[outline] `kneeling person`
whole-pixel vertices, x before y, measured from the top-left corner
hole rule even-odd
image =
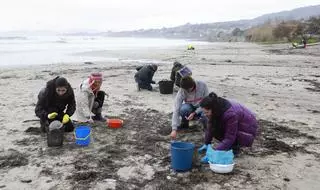
[[[70,132],[74,130],[73,124],[70,118],[74,113],[76,108],[75,96],[73,90],[71,86],[65,78],[61,77],[56,77],[56,78],[47,82],[46,87],[41,90],[38,95],[38,101],[36,105],[35,112],[36,116],[40,118],[41,132],[48,132],[49,130],[48,128],[50,123],[56,120],[62,122],[62,126],[66,132]]]
[[[206,123],[206,116],[205,118],[202,110],[199,105],[203,98],[209,94],[207,86],[204,82],[200,81],[195,81],[191,76],[187,76],[182,78],[180,84],[180,88],[177,94],[175,99],[173,112],[172,119],[172,131],[170,135],[174,140],[176,138],[178,129],[189,128],[189,121],[196,119],[200,121],[204,126]]]
[[[206,150],[208,145],[210,145],[213,137],[220,141],[214,148],[217,150],[229,151],[231,148],[236,156],[240,151],[240,147],[251,147],[256,136],[258,125],[255,115],[253,112],[243,105],[237,102],[223,98],[218,96],[214,93],[211,93],[200,102],[200,106],[208,119],[205,131],[205,144],[198,151]],[[202,160],[202,162],[207,163],[207,159],[205,156]]]
[[[88,78],[81,83],[79,89],[77,99],[77,112],[78,120],[82,122],[91,121],[89,122],[96,121],[106,121],[106,120],[102,115],[102,108],[104,103],[105,95],[106,93],[100,89],[103,80],[102,75],[101,73],[92,73]]]
[[[186,66],[185,66],[180,63],[176,61],[173,64],[173,66],[171,72],[170,78],[174,83],[177,87],[180,87],[181,78],[183,77],[190,76],[192,75],[192,71]]]
[[[153,64],[149,65],[148,65],[137,67],[136,70],[138,71],[135,75],[134,77],[136,82],[137,82],[137,90],[144,89],[151,91],[152,91],[152,87],[151,84],[155,84],[155,80],[154,82],[153,79],[154,74],[157,70],[157,65]]]

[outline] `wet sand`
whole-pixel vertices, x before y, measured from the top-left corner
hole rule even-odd
[[[320,45],[302,49],[288,50],[288,45],[269,45],[265,46],[245,43],[218,43],[216,44],[198,46],[195,51],[186,51],[185,47],[140,49],[117,51],[104,51],[83,53],[87,55],[106,57],[120,57],[120,61],[108,62],[94,62],[93,64],[73,63],[54,65],[33,66],[17,69],[0,69],[0,105],[2,112],[0,116],[0,189],[173,189],[318,189],[320,185],[320,147],[320,78]],[[151,60],[160,66],[154,77],[155,81],[169,78],[172,64],[176,60],[188,65],[192,69],[194,78],[207,82],[209,89],[224,97],[237,100],[253,110],[259,119],[259,134],[252,148],[243,150],[235,162],[235,170],[230,174],[224,175],[212,173],[208,165],[201,165],[199,161],[202,155],[195,154],[191,172],[177,173],[170,168],[170,139],[172,106],[174,95],[161,95],[156,84],[153,92],[145,91],[136,91],[134,80],[135,67],[142,64],[134,60]],[[58,75],[66,77],[75,89],[84,77],[95,71],[102,71],[105,80],[102,88],[109,94],[104,112],[110,118],[122,118],[125,122],[122,129],[109,129],[102,122],[92,126],[92,141],[88,147],[77,147],[72,140],[65,142],[63,148],[47,148],[46,136],[39,134],[39,124],[34,114],[34,110],[37,94],[47,81]],[[178,134],[178,140],[192,142],[198,147],[202,144],[203,136],[201,126],[193,126],[188,130]],[[73,135],[72,133],[65,136],[70,139]]]

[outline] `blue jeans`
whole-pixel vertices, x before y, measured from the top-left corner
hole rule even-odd
[[[180,109],[180,115],[182,118],[181,122],[181,126],[186,125],[188,125],[189,121],[185,118],[187,117],[199,107],[194,106],[191,104],[182,104],[181,108]],[[194,118],[192,119],[195,120],[200,120],[200,121],[203,125],[205,127],[207,122],[207,118],[205,116],[202,111],[200,113],[196,114]]]

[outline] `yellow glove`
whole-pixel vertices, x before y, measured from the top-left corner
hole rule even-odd
[[[47,118],[48,116],[48,119],[53,119],[59,114],[55,112],[51,112],[53,113],[48,114]]]
[[[64,124],[68,123],[70,120],[70,118],[68,114],[66,114],[63,116],[62,123]]]

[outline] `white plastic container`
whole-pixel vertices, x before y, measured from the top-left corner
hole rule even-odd
[[[217,173],[228,173],[232,172],[234,167],[234,163],[232,164],[224,165],[218,164],[214,164],[210,162],[209,161],[210,169],[213,171]]]

